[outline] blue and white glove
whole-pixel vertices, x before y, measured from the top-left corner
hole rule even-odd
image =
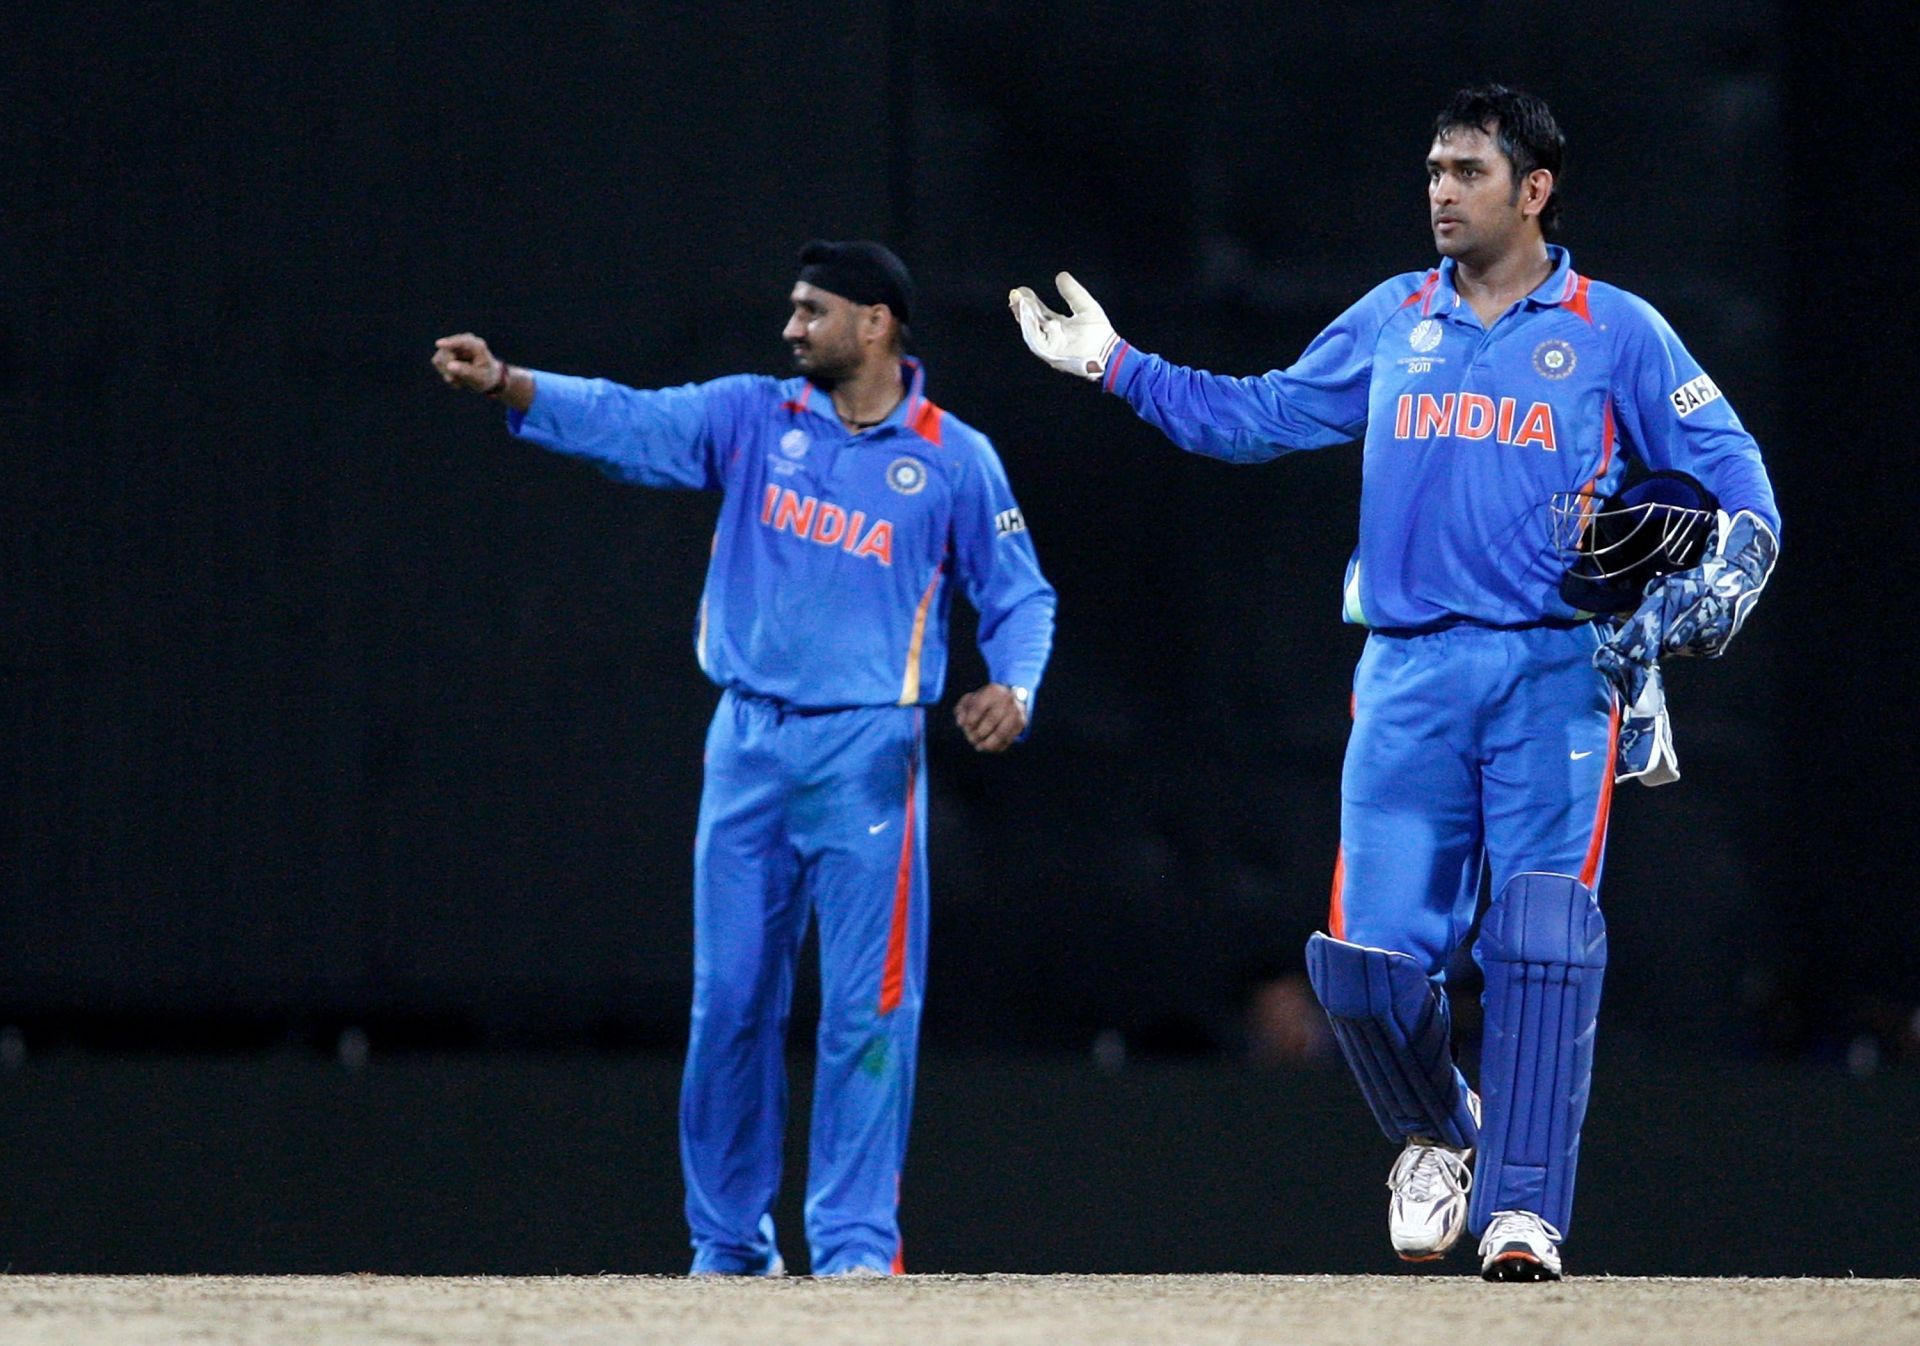
[[[1730,516],[1721,511],[1707,557],[1698,566],[1661,577],[1650,583],[1639,609],[1595,652],[1594,665],[1615,686],[1625,710],[1619,732],[1616,780],[1637,779],[1651,787],[1680,778],[1658,665],[1661,655],[1718,658],[1739,630],[1767,582],[1778,555],[1778,542],[1769,525],[1749,510]]]
[[[1635,640],[1661,654],[1718,658],[1740,628],[1768,580],[1778,554],[1778,542],[1768,525],[1750,510],[1730,517],[1721,512],[1706,558],[1695,567],[1661,577],[1649,584],[1643,601],[1612,644],[1623,645]]]
[[[1633,700],[1627,701],[1623,690],[1621,699],[1626,708],[1618,729],[1615,768],[1615,782],[1635,780],[1648,787],[1672,783],[1681,777],[1672,733],[1671,718],[1665,703],[1661,671],[1656,661],[1645,665],[1625,664],[1629,684],[1638,686]],[[1608,674],[1618,688],[1622,682]]]

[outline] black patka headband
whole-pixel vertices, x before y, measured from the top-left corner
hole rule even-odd
[[[801,270],[798,280],[863,305],[886,303],[900,324],[909,323],[913,283],[909,272],[897,256],[881,244],[865,240],[838,242],[815,240],[806,244],[800,251]]]

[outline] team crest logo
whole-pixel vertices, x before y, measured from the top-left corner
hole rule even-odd
[[[1422,354],[1430,352],[1438,347],[1442,339],[1442,325],[1438,320],[1428,318],[1421,321],[1410,331],[1409,342],[1413,350]]]
[[[1576,352],[1569,342],[1558,339],[1550,339],[1540,344],[1532,354],[1532,364],[1538,374],[1549,380],[1560,380],[1569,376],[1575,369],[1577,362]]]
[[[798,459],[806,453],[810,443],[810,436],[802,429],[794,428],[787,431],[779,440],[779,449],[789,458]]]
[[[927,478],[926,466],[916,458],[904,457],[894,461],[887,469],[886,480],[890,488],[896,492],[905,495],[917,494],[924,488]]]

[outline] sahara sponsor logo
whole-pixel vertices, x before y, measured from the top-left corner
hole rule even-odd
[[[1708,376],[1703,373],[1673,391],[1669,396],[1678,416],[1684,418],[1703,407],[1721,398],[1722,393]]]

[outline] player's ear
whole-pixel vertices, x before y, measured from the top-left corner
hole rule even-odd
[[[862,318],[863,336],[879,341],[897,342],[894,338],[900,326],[889,305],[883,302],[864,307]]]
[[[1523,215],[1537,218],[1543,213],[1554,189],[1554,174],[1545,168],[1536,168],[1526,175],[1523,185],[1521,204]]]

